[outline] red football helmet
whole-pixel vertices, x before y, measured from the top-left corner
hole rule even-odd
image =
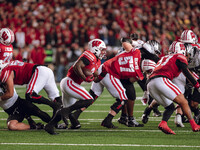
[[[14,42],[14,37],[15,39],[13,31],[8,28],[3,28],[1,29],[0,30],[0,42],[5,45],[9,45]]]

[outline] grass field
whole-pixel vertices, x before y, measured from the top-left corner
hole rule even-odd
[[[196,133],[192,132],[189,124],[187,123],[185,124],[186,128],[180,128],[176,127],[173,121],[175,113],[171,118],[168,123],[172,130],[176,131],[176,135],[167,135],[161,132],[157,127],[162,117],[152,117],[152,113],[148,123],[143,127],[127,127],[118,123],[117,121],[120,113],[115,117],[113,121],[114,125],[118,126],[118,129],[108,129],[100,126],[101,122],[107,115],[109,111],[111,104],[115,101],[106,90],[105,90],[101,97],[90,107],[83,113],[81,115],[79,120],[82,126],[81,129],[75,130],[56,130],[60,135],[50,135],[43,130],[15,131],[8,131],[6,125],[7,114],[0,108],[0,150],[18,150],[18,149],[22,150],[26,149],[33,150],[61,150],[65,149],[70,150],[102,150],[106,149],[115,150],[129,149],[144,150],[170,150],[200,150],[200,132]],[[137,98],[136,103],[134,109],[134,115],[137,121],[141,123],[141,117],[145,107],[141,104],[140,97],[143,95],[141,90],[136,83]],[[16,87],[17,91],[20,96],[24,98],[25,88],[23,87]],[[46,111],[52,114],[51,110],[48,106],[42,105],[38,105],[41,109]],[[42,122],[37,118],[33,117],[36,122]],[[89,89],[91,85],[85,85],[86,88]],[[161,107],[160,105],[159,110],[163,111],[162,105]],[[43,90],[40,94],[46,95]]]

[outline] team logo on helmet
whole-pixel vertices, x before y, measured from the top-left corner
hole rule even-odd
[[[102,40],[98,39],[95,39],[91,40],[88,44],[89,50],[100,59],[105,58],[106,52],[106,46],[104,42]]]
[[[181,35],[180,41],[184,43],[187,43],[196,44],[198,40],[196,34],[191,30],[184,30]]]
[[[8,28],[2,28],[0,31],[0,42],[5,45],[9,45],[14,42],[14,35],[13,31]]]
[[[169,54],[175,54],[179,53],[185,55],[186,55],[186,49],[183,43],[175,41],[170,45],[169,50]]]

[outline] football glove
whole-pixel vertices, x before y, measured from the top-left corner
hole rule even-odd
[[[146,91],[145,90],[142,98],[141,101],[143,105],[146,105],[148,103],[149,99],[149,92]]]
[[[92,75],[88,76],[87,76],[85,80],[87,82],[92,82],[94,80],[94,76]]]

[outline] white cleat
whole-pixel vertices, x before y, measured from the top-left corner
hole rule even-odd
[[[175,120],[174,121],[177,127],[185,127],[182,122],[182,118],[180,114],[178,114],[175,116]]]

